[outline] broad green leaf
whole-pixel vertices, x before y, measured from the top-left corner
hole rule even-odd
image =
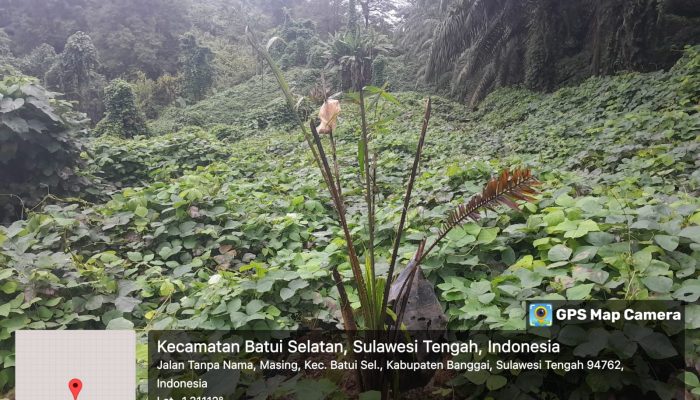
[[[247,303],[245,307],[247,315],[253,315],[263,308],[263,306],[266,304],[260,300],[256,299],[254,299]]]
[[[637,341],[640,345],[649,356],[654,359],[663,359],[672,357],[678,354],[678,353],[671,343],[667,336],[658,332],[653,332]]]
[[[447,239],[453,241],[457,241],[461,239],[466,236],[467,236],[467,233],[461,227],[457,226],[448,232],[446,236]]]
[[[512,267],[517,268],[531,268],[533,263],[534,259],[532,255],[525,255],[512,266]]]
[[[673,297],[678,300],[681,300],[690,303],[694,303],[700,299],[700,280],[696,279],[684,281],[680,288],[679,288],[673,293]]]
[[[120,259],[117,255],[110,251],[111,252],[105,252],[100,254],[100,261],[101,261],[105,263],[112,263],[116,262],[121,260]]]
[[[697,374],[687,371],[683,372],[680,376],[679,374],[679,379],[684,382],[685,382],[685,384],[691,387],[696,387],[700,386],[700,381]]]
[[[148,215],[148,210],[147,208],[142,206],[139,206],[135,209],[134,214],[142,218],[146,217],[147,213]]]
[[[665,294],[670,292],[674,281],[670,278],[663,276],[650,276],[642,279],[643,284],[652,291],[658,293]]]
[[[569,346],[575,346],[583,342],[587,339],[586,331],[581,327],[577,325],[566,325],[560,330],[558,335],[557,340],[562,343]]]
[[[576,207],[580,208],[584,211],[590,214],[595,214],[602,210],[602,207],[599,202],[597,198],[593,197],[586,197],[579,199],[576,203]]]
[[[700,225],[700,211],[699,211],[689,218],[688,222],[691,223],[698,225]]]
[[[294,280],[289,282],[288,286],[290,287],[288,288],[295,290],[295,291],[306,287],[309,286],[309,282],[307,280],[301,279],[296,279]]]
[[[685,317],[686,329],[700,329],[700,305],[696,304],[691,304],[686,306],[685,311]]]
[[[478,236],[481,230],[481,226],[473,222],[463,224],[462,229],[468,234],[474,236]]]
[[[552,212],[547,214],[543,217],[544,222],[549,226],[555,226],[561,223],[565,220],[565,215],[563,211],[561,210],[556,210]]]
[[[697,243],[700,243],[700,226],[690,226],[681,230],[678,234],[678,236],[687,238],[692,240]]]
[[[627,359],[633,356],[636,352],[638,347],[636,343],[628,338],[623,332],[619,331],[613,331],[610,335],[608,340],[609,348],[615,352],[619,357],[623,359]]]
[[[550,243],[550,242],[552,238],[550,237],[543,237],[545,238],[540,238],[533,241],[532,245],[537,248],[541,247],[539,246],[544,246]]]
[[[495,294],[493,293],[485,293],[483,294],[478,296],[479,303],[480,302],[484,304],[488,304],[492,302],[495,297]]]
[[[104,301],[104,297],[101,295],[96,295],[89,297],[85,304],[85,308],[88,310],[95,310],[101,307]]]
[[[5,328],[9,334],[17,330],[24,329],[31,323],[31,319],[30,319],[24,315],[19,315],[14,317],[6,318],[0,320],[0,327]]]
[[[48,300],[44,303],[45,306],[50,307],[54,307],[58,304],[63,300],[61,297],[55,297],[55,298]]]
[[[609,332],[601,328],[595,328],[587,331],[587,340],[574,348],[573,354],[579,357],[595,357],[604,349],[608,342]]]
[[[527,269],[517,269],[514,274],[520,279],[521,287],[528,288],[532,288],[536,287],[540,285],[542,281],[542,275],[537,272]]]
[[[289,288],[282,288],[280,292],[280,297],[285,301],[294,296],[295,292],[295,291]]]
[[[298,399],[320,400],[324,400],[328,398],[330,394],[337,390],[336,385],[328,379],[323,378],[321,379],[304,379],[297,382],[294,386],[295,393]],[[360,399],[380,399],[380,398],[370,396],[368,397],[364,397],[360,396]]]
[[[555,201],[557,205],[564,207],[572,207],[575,205],[575,201],[572,197],[567,194],[563,194],[558,197],[557,197]]]
[[[127,252],[127,256],[130,261],[135,262],[139,262],[143,260],[143,256],[142,253],[138,252]]]
[[[661,235],[657,235],[653,238],[657,244],[665,250],[669,251],[673,251],[678,247],[679,243],[679,239],[677,236]]]
[[[488,371],[484,370],[479,370],[481,371],[468,371],[464,373],[464,375],[468,380],[477,385],[481,385],[485,383],[489,377],[490,375]]]
[[[488,244],[494,241],[498,235],[499,229],[500,228],[494,227],[490,228],[482,228],[478,236],[478,242],[484,244]]]
[[[586,241],[591,244],[595,246],[602,246],[607,245],[613,242],[615,238],[614,235],[607,232],[589,232],[586,236]]]
[[[653,252],[657,249],[653,246],[649,246],[633,254],[633,262],[636,270],[641,271],[645,271],[649,266],[651,264]]]
[[[562,222],[551,228],[552,233],[553,232],[567,232],[576,230],[578,225],[575,221],[566,220]]]
[[[598,255],[603,258],[608,257],[614,257],[626,254],[630,251],[630,242],[619,242],[617,243],[613,243],[600,247],[598,251]]]
[[[152,329],[157,330],[164,330],[168,328],[173,324],[174,318],[168,316],[158,321],[153,324]]]
[[[580,222],[574,230],[567,230],[564,235],[564,237],[571,238],[578,238],[584,236],[590,232],[595,231],[599,231],[600,229],[598,225],[595,221],[589,220],[585,220]]]
[[[242,302],[240,298],[235,298],[229,302],[227,306],[227,310],[230,312],[235,312],[241,309]]]
[[[109,322],[106,327],[106,329],[111,330],[133,330],[134,326],[133,322],[130,321],[122,317],[118,317],[120,318],[115,318],[109,321]]]
[[[548,253],[548,259],[554,262],[561,261],[565,261],[569,259],[572,253],[572,249],[564,245],[559,244],[551,248]]]
[[[609,391],[611,387],[614,382],[613,378],[599,371],[592,371],[586,375],[585,382],[590,388],[593,392],[602,393]]]
[[[579,284],[567,289],[566,294],[567,299],[572,300],[581,300],[587,298],[590,294],[591,291],[595,284]]]
[[[175,291],[175,287],[173,283],[168,280],[166,280],[160,285],[159,292],[160,295],[166,297],[171,295]]]
[[[11,294],[16,292],[18,288],[18,286],[17,282],[13,281],[8,281],[1,285],[0,287],[0,291],[4,292],[6,294]]]
[[[8,316],[11,309],[11,307],[10,303],[5,303],[1,305],[0,306],[0,317],[6,317]]]
[[[257,293],[265,293],[271,290],[273,286],[274,282],[274,280],[266,278],[261,280],[257,282],[256,289]]]
[[[487,280],[482,280],[480,281],[472,282],[469,286],[469,292],[473,294],[479,295],[484,294],[490,291],[492,287],[491,282]]]
[[[493,391],[501,388],[507,384],[507,378],[503,376],[499,375],[490,375],[486,381],[486,385],[488,389]]]

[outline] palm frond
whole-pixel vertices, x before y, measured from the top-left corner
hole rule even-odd
[[[494,89],[500,86],[498,76],[502,76],[502,71],[514,61],[522,62],[522,52],[512,50],[514,43],[516,49],[522,47],[522,32],[527,30],[527,10],[531,0],[460,0],[446,18],[435,28],[430,49],[430,54],[426,65],[424,79],[438,84],[446,72],[451,74],[450,86],[451,92],[462,100],[466,100],[471,106],[475,105]],[[522,76],[518,75],[514,80],[518,81]]]
[[[535,200],[533,196],[537,194],[535,187],[541,183],[531,174],[530,169],[515,169],[514,171],[504,170],[498,177],[491,179],[480,193],[475,195],[467,202],[456,207],[448,216],[444,224],[438,232],[438,237],[423,254],[421,260],[425,258],[436,245],[455,227],[463,223],[467,219],[480,220],[480,210],[485,209],[493,210],[499,204],[518,210],[517,200],[531,202]]]
[[[510,11],[515,3],[509,0],[463,0],[456,5],[449,15],[435,30],[433,48],[432,46],[427,70],[428,78],[438,76],[450,69],[451,64],[465,49],[479,44],[485,33],[489,31],[491,27],[505,19],[509,19],[513,15]]]

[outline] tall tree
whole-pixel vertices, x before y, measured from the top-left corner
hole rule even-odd
[[[355,0],[348,0],[348,20],[347,29],[352,32],[356,30],[357,28],[357,11],[356,4]]]
[[[69,37],[63,51],[46,74],[45,79],[48,86],[65,94],[67,99],[79,102],[77,109],[87,114],[94,123],[101,119],[103,110],[102,99],[102,93],[104,86],[104,77],[98,73],[99,59],[97,51],[90,37],[83,32],[79,31]]]
[[[24,56],[19,62],[21,71],[28,75],[36,77],[43,81],[46,74],[57,60],[58,56],[55,51],[55,50],[51,45],[44,43],[31,51],[28,55]]]
[[[519,0],[442,0],[440,7],[429,8],[417,6],[413,8],[400,32],[401,41],[413,52],[428,58],[423,76],[439,87],[449,88],[455,95],[474,106],[490,91],[503,85],[522,84],[534,89],[549,90],[564,84],[574,83],[594,74],[607,74],[626,69],[646,71],[672,65],[681,53],[673,50],[696,41],[700,34],[700,2],[688,2],[681,0],[578,0],[574,1],[532,0],[526,2]]]
[[[393,15],[398,9],[396,2],[392,0],[358,0],[360,4],[361,8],[364,25],[366,29],[370,27],[371,23],[376,28],[383,27],[390,23]]]
[[[343,15],[342,0],[310,0],[305,12],[306,15],[301,17],[313,19],[315,21],[319,35],[323,36],[334,33],[343,28],[342,23]]]
[[[181,37],[180,42],[180,56],[183,79],[183,91],[186,97],[193,101],[198,101],[202,99],[211,87],[213,80],[213,69],[211,63],[213,55],[211,51],[208,47],[200,45],[194,34],[188,33]]]
[[[109,84],[105,89],[105,98],[104,100],[106,113],[105,117],[98,125],[96,130],[104,134],[114,134],[128,138],[140,135],[144,135],[148,134],[148,129],[142,112],[137,108],[135,95],[132,86],[127,82],[120,79],[116,79]]]
[[[68,37],[77,31],[89,32],[86,16],[89,15],[89,2],[97,2],[97,0],[2,0],[0,4],[0,24],[12,39],[12,51],[19,56],[27,54],[43,43],[47,43],[60,52],[65,44]]]
[[[115,77],[139,70],[154,79],[165,73],[175,73],[178,65],[178,38],[191,27],[186,15],[189,2],[185,0],[126,0],[114,1],[90,0],[90,10],[86,15],[91,35],[97,48],[101,50],[101,61],[109,77]]]
[[[3,29],[0,29],[0,67],[5,68],[10,68],[16,61],[11,50],[11,40],[7,34],[5,33]]]
[[[354,31],[339,32],[331,36],[329,40],[324,43],[325,49],[325,56],[337,70],[342,89],[349,89],[357,91],[372,80],[372,66],[374,58],[390,50],[391,44],[386,36],[371,29],[366,30],[358,28]]]
[[[141,70],[154,78],[165,72],[173,73],[177,69],[178,37],[191,27],[186,15],[191,0],[125,0],[115,1],[93,0],[2,0],[0,4],[0,25],[6,29],[13,41],[12,49],[17,56],[24,56],[43,43],[49,44],[58,52],[62,51],[68,37],[78,30],[90,35],[97,49],[101,51],[103,72],[112,78],[135,70]]]

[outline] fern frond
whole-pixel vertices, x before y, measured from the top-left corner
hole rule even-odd
[[[514,171],[504,170],[498,177],[491,179],[480,193],[475,195],[467,202],[456,207],[448,216],[438,233],[438,237],[425,252],[421,258],[425,258],[436,245],[455,227],[463,223],[466,219],[479,220],[481,209],[488,209],[492,210],[499,205],[505,205],[518,211],[518,205],[515,201],[524,201],[531,202],[535,200],[533,196],[537,194],[535,187],[541,183],[531,174],[530,169],[515,169]]]

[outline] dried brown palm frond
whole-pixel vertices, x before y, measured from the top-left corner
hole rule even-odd
[[[515,201],[535,201],[534,195],[538,193],[534,187],[541,183],[531,174],[530,169],[517,169],[513,171],[505,170],[497,177],[490,180],[481,192],[472,197],[467,203],[457,206],[448,216],[446,221],[438,233],[438,237],[423,254],[419,261],[425,258],[436,245],[455,227],[461,224],[467,219],[480,220],[480,210],[485,209],[493,210],[500,203],[518,211],[518,205]]]

